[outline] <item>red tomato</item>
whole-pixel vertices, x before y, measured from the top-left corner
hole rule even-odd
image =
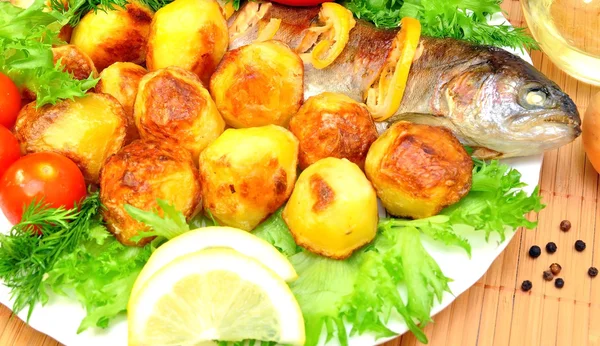
[[[19,144],[17,140],[13,134],[7,129],[3,126],[0,126],[0,179],[9,166],[20,158],[20,151]]]
[[[10,129],[14,126],[16,119],[21,107],[21,95],[19,90],[9,77],[1,73],[0,74],[0,125]]]
[[[81,201],[86,195],[86,186],[83,175],[77,166],[69,159],[56,153],[45,152],[31,154],[23,157],[16,161],[6,172],[0,180],[0,207],[9,221],[15,224],[21,221],[23,206],[27,206],[34,200],[38,201],[43,198],[44,203],[55,208],[62,206],[73,208],[74,204]]]
[[[282,4],[290,6],[299,6],[297,7],[306,6],[315,6],[325,2],[329,2],[333,0],[273,0],[273,2]]]

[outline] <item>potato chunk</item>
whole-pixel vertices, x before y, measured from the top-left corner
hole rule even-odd
[[[129,2],[125,7],[105,11],[101,10],[88,12],[73,30],[70,43],[75,45],[88,55],[93,61],[96,67],[100,71],[116,62],[132,62],[138,64],[144,63],[146,56],[146,49],[153,12],[150,8],[137,2]]]
[[[296,177],[298,142],[291,132],[281,127],[270,125],[269,126],[244,129],[228,129],[201,153],[199,162],[202,187],[203,205],[221,225],[231,226],[249,231],[253,229],[263,220],[285,203],[292,191]]]
[[[366,156],[371,145],[377,138],[377,131],[374,123],[365,105],[359,103],[344,94],[326,92],[309,98],[301,107],[297,114],[293,116],[290,122],[290,129],[300,141],[299,162],[300,168],[304,169],[315,162],[326,157],[346,158],[363,169]]]
[[[225,53],[229,43],[229,37],[227,24],[224,18],[219,5],[215,0],[176,0],[158,10],[152,22],[147,54],[147,68],[152,71],[170,66],[178,66],[193,72],[199,76],[203,82],[207,84],[211,75]]]
[[[378,220],[377,198],[374,189],[363,173],[357,165],[345,159],[331,158],[326,158],[316,162],[301,173],[296,184],[293,192],[283,212],[283,217],[291,232],[297,244],[317,254],[336,259],[343,259],[349,257],[353,251],[370,242],[376,235]]]
[[[146,226],[130,217],[123,205],[128,204],[143,210],[152,210],[158,208],[156,200],[161,199],[168,202],[189,219],[199,211],[201,195],[197,170],[189,153],[184,149],[170,143],[150,140],[136,140],[111,157],[106,163],[102,171],[100,181],[100,199],[105,208],[103,216],[108,228],[120,242],[126,245],[137,245],[141,246],[149,242],[152,238],[145,238],[137,244],[130,239],[141,231],[149,231]]]
[[[127,129],[126,117],[122,107],[111,95],[90,93],[83,97],[73,100],[65,100],[53,105],[46,105],[36,109],[35,102],[27,104],[19,113],[15,127],[15,133],[24,153],[50,151],[62,154],[74,161],[80,168],[86,180],[90,183],[97,183],[100,170],[107,158],[114,154],[122,147]]]
[[[130,62],[117,62],[104,69],[100,75],[100,80],[95,88],[95,92],[109,94],[117,99],[123,107],[128,121],[128,129],[125,141],[126,144],[140,137],[133,117],[133,110],[136,96],[138,91],[138,87],[142,78],[147,72],[145,68]]]
[[[75,45],[64,45],[52,48],[54,64],[55,63],[60,60],[63,70],[67,72],[72,73],[75,79],[82,80],[87,79],[90,75],[95,78],[98,73],[93,62],[89,56]]]
[[[141,137],[170,141],[182,146],[190,151],[195,161],[200,153],[224,131],[225,124],[208,92],[195,74],[178,67],[168,67],[168,68],[149,73],[140,82],[134,110],[134,117],[136,125]]]
[[[228,125],[237,128],[261,126],[272,124],[287,127],[290,119],[299,109],[303,100],[303,63],[299,56],[284,44],[278,41],[265,41],[244,46],[228,52],[212,77],[210,83],[210,91],[220,112]]]
[[[398,216],[418,219],[435,215],[444,207],[457,202],[469,192],[471,185],[473,163],[471,158],[457,139],[446,128],[402,122],[397,122],[372,144],[366,159],[365,168],[367,176],[375,187],[378,196],[389,213]]]

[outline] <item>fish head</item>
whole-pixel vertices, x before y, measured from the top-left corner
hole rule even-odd
[[[456,75],[448,85],[446,92],[450,114],[454,123],[461,122],[462,137],[474,139],[468,144],[494,149],[504,157],[528,155],[559,147],[572,141],[581,134],[581,120],[575,104],[559,87],[531,65],[520,58],[503,50],[492,48],[487,48],[495,52]]]

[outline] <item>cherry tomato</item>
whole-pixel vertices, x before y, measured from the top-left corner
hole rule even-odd
[[[0,126],[0,179],[4,173],[15,161],[19,159],[20,155],[20,151],[19,144],[17,140],[13,134],[7,129],[3,126]]]
[[[9,77],[1,73],[0,74],[0,125],[10,129],[14,126],[18,114],[21,108],[21,95],[19,90]]]
[[[333,0],[275,0],[272,2],[274,2],[290,6],[299,6],[297,7],[304,6],[315,6],[325,2],[329,2]]]
[[[15,224],[21,221],[23,207],[28,205],[33,201],[40,201],[43,197],[43,202],[49,206],[56,208],[62,206],[73,209],[74,204],[80,202],[86,195],[86,186],[83,175],[74,162],[59,154],[47,152],[29,154],[21,158],[11,165],[0,180],[0,207],[9,221]]]

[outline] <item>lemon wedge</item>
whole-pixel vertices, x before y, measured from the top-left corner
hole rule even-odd
[[[254,259],[229,248],[212,248],[179,257],[153,274],[129,300],[128,313],[129,345],[211,345],[213,340],[237,341],[248,339],[271,341],[284,344],[301,345],[305,343],[305,334],[303,317],[297,301],[287,284],[273,271]]]
[[[132,290],[132,295],[137,293],[139,289],[154,273],[177,258],[191,253],[214,247],[225,247],[230,248],[250,257],[254,258],[269,268],[287,282],[295,280],[297,275],[293,267],[284,255],[280,253],[269,243],[245,231],[230,227],[214,227],[201,228],[187,232],[170,240],[158,248],[152,255],[138,276]]]

